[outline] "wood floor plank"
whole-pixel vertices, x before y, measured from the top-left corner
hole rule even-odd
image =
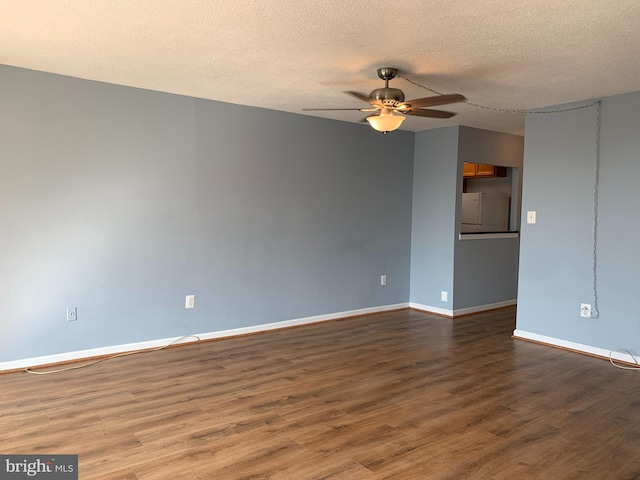
[[[514,327],[515,307],[471,315],[452,320],[412,310],[389,312],[235,338],[192,344],[109,360],[90,367],[39,377],[19,372],[0,375],[0,452],[5,453],[78,453],[82,480],[246,479],[347,479],[486,480],[625,479],[640,478],[640,390],[635,373],[614,369],[609,362],[510,338]]]
[[[469,463],[470,459],[479,458],[493,447],[502,444],[503,440],[479,428],[472,428],[456,434],[447,434],[434,441],[423,443],[417,441],[413,450],[403,450],[398,456],[391,456],[388,460],[369,466],[378,476],[375,478],[403,478],[418,479],[422,478],[435,479],[442,475],[447,478],[483,478],[471,475],[470,471],[461,467]]]
[[[131,470],[127,469],[123,469],[116,471],[102,474],[98,471],[94,472],[86,471],[79,471],[79,478],[89,478],[89,476],[94,480],[140,480]]]

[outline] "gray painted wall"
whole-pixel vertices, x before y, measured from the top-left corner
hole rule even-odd
[[[462,126],[460,128],[459,143],[459,158],[461,162],[466,162],[515,167],[522,167],[523,161],[523,137],[516,135],[479,129],[475,128]]]
[[[409,301],[413,133],[400,131],[384,137],[366,126],[160,93],[0,66],[0,224],[4,233],[0,240],[0,302],[4,305],[0,326],[0,361],[4,361],[253,325]],[[65,316],[67,306],[78,306],[79,321],[67,323]],[[184,310],[184,296],[196,294],[196,309]],[[380,274],[388,275],[388,286],[379,286]]]
[[[458,180],[458,141],[459,127],[450,127],[415,133],[415,143],[413,195],[413,226],[411,246],[411,302],[427,306],[451,310],[453,303],[453,284],[454,246],[458,228],[455,215],[458,198],[457,186]],[[442,302],[440,298],[441,291],[448,291],[448,302]]]
[[[456,240],[455,247],[454,288],[454,310],[495,304],[517,299],[518,289],[518,251],[519,245],[518,238],[500,239],[490,239]]]
[[[592,255],[592,235],[593,175],[596,115],[595,107],[553,115],[527,116],[525,135],[525,171],[523,194],[523,210],[537,210],[537,225],[522,225],[517,326],[519,330],[604,349],[628,348],[638,354],[640,350],[640,309],[637,301],[640,284],[637,268],[640,263],[640,228],[639,219],[640,191],[637,187],[637,180],[640,176],[638,121],[640,106],[640,92],[604,98],[602,102],[597,254],[598,258],[598,291],[600,319],[581,318],[579,314],[580,303],[593,303],[591,275]]]

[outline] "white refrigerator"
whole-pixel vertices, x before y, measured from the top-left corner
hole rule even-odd
[[[461,233],[480,232],[504,232],[508,231],[509,218],[510,198],[508,194],[472,193],[463,193],[462,200]]]

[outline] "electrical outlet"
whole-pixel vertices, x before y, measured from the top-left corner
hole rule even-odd
[[[527,224],[535,224],[536,222],[536,211],[527,211],[527,219],[526,217]]]
[[[580,309],[580,313],[581,317],[591,318],[591,305],[582,303]]]
[[[446,302],[448,301],[448,292],[446,291],[441,291],[441,301]]]
[[[185,301],[185,308],[188,309],[193,309],[195,306],[195,295],[187,295]]]
[[[380,285],[385,286],[387,283],[387,276],[385,275],[381,275],[380,278]]]
[[[77,321],[77,307],[68,307],[67,310],[67,322],[76,321]]]

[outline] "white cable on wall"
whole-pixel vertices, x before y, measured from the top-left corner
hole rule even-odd
[[[601,119],[601,108],[602,100],[576,107],[556,110],[542,110],[532,111],[512,109],[496,108],[478,104],[467,101],[466,104],[474,107],[503,113],[522,114],[554,114],[567,112],[596,106],[595,125],[595,134],[593,180],[592,230],[592,285],[593,305],[591,318],[599,319],[597,276],[597,247],[598,213],[599,177],[600,159],[600,141]],[[611,350],[609,357],[610,363],[619,368],[629,370],[640,370],[640,364],[635,356],[627,350]],[[623,366],[615,363],[612,356],[616,352],[624,352],[631,356],[636,366]],[[444,95],[442,93],[420,84],[403,75],[397,75],[412,84],[438,95]]]
[[[595,132],[595,154],[593,180],[593,198],[592,221],[592,280],[593,302],[593,308],[591,318],[598,319],[599,317],[597,283],[597,232],[598,210],[599,177],[600,155],[600,138],[601,102],[600,100],[595,103],[596,109]]]
[[[511,109],[499,108],[473,103],[468,100],[462,103],[478,108],[502,113],[523,114],[521,115],[530,114],[555,114],[578,110],[594,106],[601,102],[598,101],[585,105],[554,110],[539,110],[531,111],[527,110]],[[398,78],[401,78],[414,85],[440,96],[444,95],[444,94],[418,83],[403,75],[397,75]]]
[[[629,351],[624,349],[617,350],[612,350],[609,355],[609,360],[612,365],[618,368],[625,370],[640,370],[640,364],[636,356]],[[619,352],[625,353],[631,357],[634,363],[630,365],[632,366],[618,364],[614,362],[613,355],[615,352],[621,353]]]
[[[595,119],[593,183],[592,226],[592,293],[593,301],[591,314],[590,318],[599,319],[597,268],[598,212],[599,182],[600,156],[601,112],[602,100],[591,103],[577,107],[555,110],[542,110],[532,111],[512,109],[496,108],[478,104],[467,101],[466,104],[474,107],[503,113],[522,114],[554,114],[567,112],[595,106]],[[629,370],[640,370],[640,364],[635,356],[627,350],[611,350],[609,357],[610,363],[618,368]],[[613,356],[614,352],[624,352],[631,356],[636,366],[625,366],[614,363]],[[437,95],[443,95],[442,93],[420,84],[402,75],[397,75],[412,84],[429,91]]]
[[[26,373],[36,375],[45,375],[63,372],[87,367],[92,366],[105,361],[117,358],[141,353],[158,351],[163,350],[178,343],[182,340],[188,338],[194,338],[198,341],[200,341],[200,337],[193,335],[188,335],[177,338],[168,344],[159,347],[148,349],[129,351],[101,358],[90,362],[77,365],[73,365],[54,370],[36,371],[29,367],[22,370]]]
[[[549,110],[540,110],[532,111],[513,109],[496,108],[478,104],[467,101],[463,103],[478,108],[504,113],[521,114],[555,114],[578,110],[595,106],[596,108],[595,131],[595,145],[593,185],[592,231],[592,289],[593,301],[591,314],[591,318],[595,319],[599,318],[597,282],[597,231],[598,209],[599,174],[600,156],[600,121],[601,99],[592,103],[575,107],[571,107],[563,109]],[[437,95],[444,95],[442,93],[418,83],[403,75],[397,75],[401,78],[414,85],[424,89]]]

